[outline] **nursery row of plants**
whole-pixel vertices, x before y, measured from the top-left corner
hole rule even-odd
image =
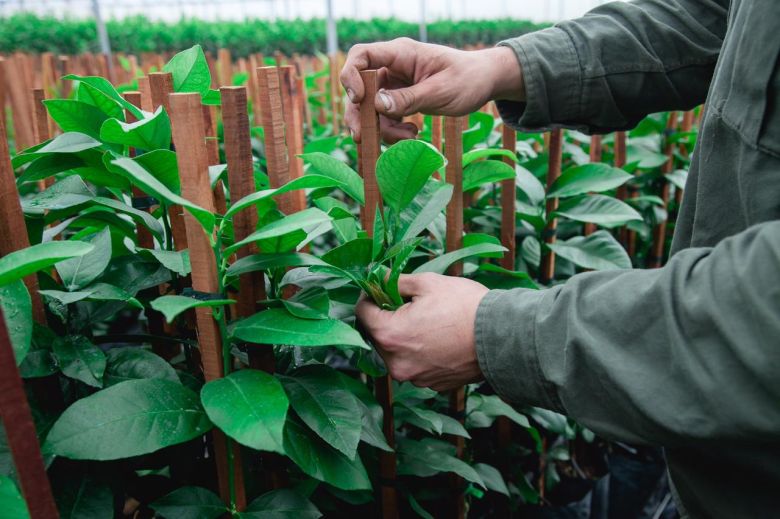
[[[176,52],[199,43],[205,50],[215,52],[219,48],[229,48],[235,56],[243,57],[256,52],[270,54],[277,51],[290,55],[294,53],[309,54],[326,51],[326,25],[324,19],[294,20],[277,20],[207,21],[195,19],[184,19],[174,22],[152,20],[139,16],[118,20],[109,20],[106,24],[113,50],[128,53],[157,52]],[[75,54],[98,51],[96,27],[92,19],[61,19],[24,13],[0,19],[0,52],[52,52],[60,54]],[[494,42],[536,30],[545,26],[524,20],[503,19],[468,21],[436,21],[428,24],[429,41],[461,47]],[[418,37],[419,24],[392,19],[354,20],[341,18],[337,24],[339,43],[343,51],[357,43],[386,40],[403,36]]]
[[[262,518],[275,517],[491,517],[558,509],[582,498],[605,473],[610,444],[568,418],[540,408],[513,409],[481,383],[447,395],[390,380],[383,363],[355,321],[354,306],[362,293],[389,310],[405,304],[397,289],[400,273],[447,273],[467,276],[493,288],[544,288],[585,270],[660,266],[696,133],[695,113],[651,115],[631,132],[592,138],[573,131],[520,135],[504,127],[491,106],[463,118],[420,117],[421,138],[380,148],[375,114],[364,108],[364,140],[360,147],[339,131],[338,90],[322,84],[329,63],[297,82],[294,67],[258,67],[246,85],[214,88],[203,48],[196,46],[176,55],[160,71],[119,86],[97,76],[66,75],[68,96],[43,100],[44,109],[33,113],[42,142],[16,152],[12,124],[7,138],[0,132],[0,178],[5,194],[0,216],[0,303],[8,338],[0,325],[0,352],[12,349],[16,363],[0,363],[1,393],[9,395],[21,375],[26,397],[0,399],[5,433],[0,434],[0,508],[8,518],[67,517]],[[23,442],[26,416],[37,442]],[[370,91],[376,76],[364,75]],[[305,108],[320,116],[302,117]]]

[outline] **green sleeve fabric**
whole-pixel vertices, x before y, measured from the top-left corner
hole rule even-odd
[[[601,133],[632,128],[647,114],[667,110],[690,109],[704,101],[726,30],[729,0],[640,0],[632,2],[617,2],[601,6],[579,19],[560,23],[554,27],[499,43],[514,49],[523,71],[527,102],[498,101],[498,108],[504,120],[520,131],[546,130],[554,126],[576,128],[586,132]]]
[[[756,225],[712,247],[681,250],[663,269],[593,272],[576,275],[564,284],[545,290],[489,291],[479,307],[476,322],[477,357],[486,378],[497,393],[512,404],[543,407],[566,414],[604,437],[635,443],[660,444],[672,448],[695,440],[776,441],[780,424],[780,220]]]

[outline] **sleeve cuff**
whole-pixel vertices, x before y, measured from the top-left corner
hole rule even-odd
[[[567,126],[567,121],[576,121],[581,110],[582,88],[581,68],[574,44],[568,33],[558,27],[553,27],[516,38],[503,41],[497,45],[513,49],[521,66],[526,92],[527,102],[503,101],[496,102],[500,114],[505,123],[519,131],[545,131],[555,127]]]
[[[535,339],[535,323],[536,311],[547,291],[542,290],[515,289],[513,290],[491,290],[482,300],[478,308],[475,325],[476,351],[479,365],[487,381],[500,397],[515,406],[534,406],[562,412],[563,408],[553,384],[546,380],[542,369]]]

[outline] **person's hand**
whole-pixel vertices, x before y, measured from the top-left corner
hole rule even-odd
[[[435,115],[459,116],[471,113],[492,99],[523,100],[525,95],[520,66],[513,50],[506,47],[498,47],[476,51],[463,51],[439,45],[421,43],[408,38],[401,38],[386,42],[354,45],[350,50],[340,77],[349,99],[345,112],[345,121],[356,142],[360,141],[360,128],[359,105],[366,92],[359,71],[377,68],[380,89],[374,101],[378,112],[384,140],[390,143],[417,136],[417,129],[414,124],[402,122],[402,117],[420,112]]]
[[[478,305],[489,289],[478,283],[468,279],[427,273],[416,275],[402,275],[399,280],[399,290],[402,296],[412,300],[395,311],[382,310],[366,297],[361,298],[356,309],[357,316],[363,327],[372,338],[392,377],[400,381],[410,381],[417,386],[428,387],[438,391],[449,390],[484,379],[477,360],[475,341],[475,321]]]

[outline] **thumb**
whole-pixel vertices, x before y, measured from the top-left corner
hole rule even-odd
[[[424,80],[407,88],[389,89],[380,89],[377,93],[375,100],[375,109],[380,113],[396,119],[420,112],[425,102],[430,100],[435,91],[430,80]]]

